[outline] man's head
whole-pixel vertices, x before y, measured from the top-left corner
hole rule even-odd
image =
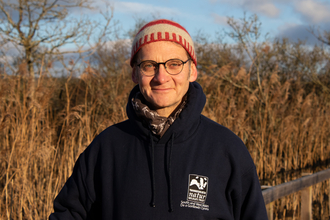
[[[132,48],[131,65],[133,67],[132,78],[134,82],[139,84],[140,90],[150,107],[157,111],[162,116],[169,116],[173,111],[177,107],[188,90],[189,86],[189,82],[195,81],[197,77],[197,71],[196,67],[197,61],[194,50],[193,42],[189,34],[183,27],[176,23],[168,20],[155,20],[143,26],[134,39]]]
[[[164,41],[168,41],[177,43],[181,45],[187,52],[196,66],[197,66],[197,58],[195,53],[193,41],[186,29],[179,24],[175,22],[169,20],[163,19],[155,20],[148,23],[141,28],[136,35],[133,41],[132,45],[130,65],[133,67],[134,63],[134,59],[137,52],[145,45],[153,42]]]

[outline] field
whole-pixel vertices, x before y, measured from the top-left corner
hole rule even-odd
[[[119,74],[104,77],[97,74],[91,68],[87,68],[80,78],[69,77],[57,78],[41,75],[35,83],[35,92],[31,90],[31,79],[27,76],[10,76],[3,73],[0,83],[0,142],[1,150],[0,187],[1,191],[0,206],[0,219],[45,219],[52,211],[52,202],[71,172],[76,159],[96,135],[108,126],[126,119],[125,107],[128,94],[133,86],[130,77],[129,67],[125,66]],[[298,80],[290,80],[280,81],[280,77],[275,72],[261,81],[261,93],[258,86],[254,89],[247,69],[224,66],[211,74],[200,72],[198,80],[207,96],[207,101],[203,114],[234,131],[245,143],[253,158],[262,185],[272,186],[301,177],[301,173],[318,171],[329,167],[330,143],[330,105],[328,94],[317,91],[317,87],[306,89],[306,85]],[[276,202],[275,215],[279,219],[299,219],[299,194],[295,194]],[[314,186],[313,204],[315,219],[326,219],[320,216],[329,216],[328,182]]]

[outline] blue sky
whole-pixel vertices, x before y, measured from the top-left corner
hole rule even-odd
[[[190,0],[170,0],[154,1],[150,0],[130,1],[115,1],[111,0],[110,3],[114,8],[114,19],[119,22],[118,27],[121,27],[121,33],[126,33],[128,30],[133,28],[137,18],[149,20],[153,17],[171,19],[179,23],[186,28],[193,38],[199,31],[209,36],[211,40],[215,38],[216,32],[226,31],[230,30],[226,22],[228,17],[239,19],[244,17],[244,11],[248,17],[253,14],[258,15],[259,19],[262,23],[262,35],[268,33],[270,38],[279,37],[286,37],[293,41],[299,39],[308,41],[308,43],[313,44],[318,41],[306,30],[312,26],[319,27],[323,30],[330,30],[330,0],[202,0],[198,0],[194,1]],[[101,0],[96,3],[101,7],[105,3]]]
[[[330,32],[330,0],[202,0],[164,0],[160,1],[152,0],[129,1],[109,0],[90,0],[94,2],[94,7],[101,9],[105,9],[107,4],[112,5],[114,9],[113,20],[118,22],[117,28],[120,30],[119,35],[121,39],[127,38],[127,31],[133,29],[137,19],[151,20],[155,17],[169,19],[176,21],[186,28],[194,40],[199,32],[203,33],[211,42],[216,43],[216,33],[222,33],[231,31],[227,23],[228,16],[237,19],[244,18],[244,12],[248,17],[254,14],[258,16],[261,23],[262,36],[268,35],[269,39],[286,37],[293,42],[299,40],[306,40],[309,45],[313,45],[320,42],[306,30],[311,27],[315,27]],[[92,20],[98,19],[100,14],[97,10],[83,10],[75,8],[69,13],[73,17],[81,15],[89,17]],[[2,57],[0,53],[0,62],[4,60],[12,60],[15,55],[20,54],[19,48],[8,44],[7,47],[15,50],[14,52],[8,51]],[[75,45],[65,45],[59,50],[70,50]],[[232,43],[228,36],[223,42]],[[115,41],[116,37],[110,37],[110,41]],[[17,0],[5,0],[8,2],[17,2]]]

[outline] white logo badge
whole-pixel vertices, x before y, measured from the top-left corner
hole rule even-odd
[[[199,203],[205,203],[207,195],[208,189],[208,177],[203,176],[194,174],[189,174],[189,183],[188,187],[187,200]]]

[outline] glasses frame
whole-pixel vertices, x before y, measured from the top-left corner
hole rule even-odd
[[[186,61],[182,61],[181,59],[174,58],[176,59],[170,59],[164,62],[158,62],[151,60],[147,60],[140,62],[142,63],[137,64],[137,65],[140,69],[140,70],[145,76],[149,76],[150,77],[155,75],[157,73],[151,74],[153,75],[147,74],[141,69],[140,65],[146,62],[151,62],[157,65],[155,71],[155,72],[159,69],[159,65],[162,64],[163,64],[165,69],[168,74],[173,75],[177,75],[181,73],[183,69],[185,64],[192,59],[190,58],[189,57]],[[166,63],[170,61],[174,61],[172,60],[177,60],[182,62],[182,68],[179,73],[173,74],[171,73],[167,70]]]

